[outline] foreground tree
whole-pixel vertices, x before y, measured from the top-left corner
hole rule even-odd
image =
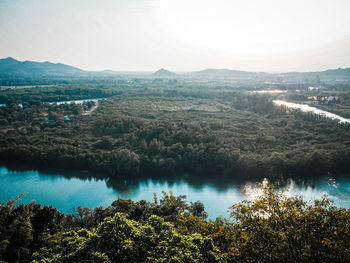
[[[95,262],[181,262],[222,262],[223,258],[215,246],[210,238],[204,238],[200,235],[196,234],[192,235],[183,235],[176,233],[171,224],[166,222],[161,218],[157,216],[151,216],[144,225],[133,220],[127,219],[125,215],[121,213],[117,213],[112,217],[108,217],[100,224],[96,230],[81,229],[78,231],[71,231],[58,234],[51,239],[51,245],[42,249],[33,255],[35,259],[34,262],[53,262],[57,261],[66,262],[77,262],[87,260],[92,260]]]
[[[21,197],[0,205],[0,261],[11,262],[79,262],[83,261],[106,262],[350,262],[350,209],[335,208],[331,201],[325,198],[308,203],[299,196],[289,197],[276,190],[271,186],[265,186],[261,196],[252,201],[244,201],[232,206],[229,219],[218,218],[214,221],[205,219],[206,215],[203,204],[199,202],[188,204],[183,196],[176,197],[171,193],[164,192],[159,201],[156,195],[153,202],[118,199],[108,208],[99,207],[94,210],[78,207],[76,213],[65,215],[60,213],[54,208],[31,203],[25,205],[16,203]]]
[[[320,200],[316,200],[313,202],[308,202],[304,200],[299,196],[289,197],[275,190],[270,186],[264,187],[264,194],[256,200],[251,202],[245,201],[232,207],[231,217],[235,223],[235,228],[237,232],[236,246],[240,254],[240,258],[249,259],[254,261],[295,262],[350,262],[350,210],[334,207],[331,201],[325,197]]]
[[[244,201],[231,207],[231,222],[220,218],[215,221],[206,221],[200,218],[192,216],[180,216],[175,223],[175,229],[182,234],[189,234],[198,233],[204,236],[212,238],[215,244],[228,261],[233,262],[350,262],[350,209],[336,208],[329,199],[325,198],[308,203],[299,196],[289,197],[277,191],[271,186],[265,186],[263,195],[252,201]]]

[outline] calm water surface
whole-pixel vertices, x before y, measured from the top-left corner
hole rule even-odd
[[[285,106],[289,108],[298,109],[305,112],[311,112],[317,114],[322,115],[329,118],[337,120],[343,123],[350,123],[350,119],[344,118],[338,115],[322,110],[318,109],[319,108],[308,106],[310,105],[294,103],[280,100],[274,100],[273,102],[277,105],[281,105]]]
[[[62,212],[67,213],[71,212],[79,205],[92,208],[99,206],[109,206],[117,197],[130,198],[135,201],[144,200],[153,201],[153,193],[161,194],[162,190],[171,191],[176,195],[186,195],[188,201],[194,202],[198,200],[203,201],[210,218],[221,216],[227,217],[228,206],[246,199],[252,199],[261,192],[261,185],[257,182],[232,182],[220,180],[213,182],[207,182],[202,179],[185,176],[179,178],[165,179],[124,180],[116,180],[96,179],[87,174],[64,171],[48,172],[33,170],[17,170],[0,165],[0,202],[4,203],[21,193],[29,193],[23,198],[23,202],[29,202],[34,200],[38,203],[52,205]],[[350,177],[334,180],[326,177],[312,182],[297,183],[290,181],[287,185],[289,195],[299,194],[310,200],[322,197],[325,193],[333,200],[337,206],[350,208]]]

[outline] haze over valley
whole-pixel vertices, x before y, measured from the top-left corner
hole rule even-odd
[[[271,262],[350,262],[350,211],[350,37],[349,0],[217,1],[150,0],[86,1],[2,0],[0,4],[0,92],[0,262]]]

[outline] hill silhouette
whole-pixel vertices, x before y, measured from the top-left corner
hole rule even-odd
[[[152,76],[157,77],[176,77],[177,75],[177,74],[168,70],[161,68],[163,69],[160,69],[152,74]]]
[[[4,59],[0,59],[0,76],[19,76],[26,77],[30,76],[34,77],[49,76],[63,76],[82,75],[87,73],[87,72],[78,68],[67,65],[60,63],[43,62],[25,61],[19,61],[13,58],[9,57]]]

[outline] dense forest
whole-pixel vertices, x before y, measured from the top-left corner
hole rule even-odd
[[[68,101],[74,98],[74,100],[87,99],[101,98],[105,98],[120,94],[120,92],[113,90],[107,90],[95,88],[84,88],[71,86],[63,87],[50,86],[48,87],[37,87],[32,89],[28,88],[10,89],[5,90],[0,93],[0,103],[10,105],[19,101],[22,103],[25,102],[51,102]]]
[[[20,196],[0,205],[0,259],[9,262],[172,262],[315,262],[349,262],[350,258],[349,244],[350,240],[350,210],[333,207],[331,201],[325,198],[306,203],[301,197],[287,197],[270,186],[264,186],[264,194],[252,201],[244,201],[231,207],[229,219],[206,220],[206,214],[203,204],[199,201],[187,204],[185,196],[175,196],[171,193],[164,192],[160,200],[155,194],[153,202],[117,199],[108,208],[98,207],[93,209],[78,207],[74,213],[65,215],[51,207],[34,203],[20,204]]]
[[[276,84],[274,88],[288,90],[281,95],[257,93],[266,86],[257,82],[230,83],[223,81],[196,82],[173,79],[134,79],[124,80],[108,78],[60,79],[51,78],[47,80],[0,80],[8,86],[2,88],[0,95],[0,162],[17,167],[18,162],[40,168],[51,167],[94,171],[96,177],[107,178],[110,185],[118,185],[120,179],[145,178],[149,175],[170,178],[186,173],[204,180],[233,179],[260,179],[266,177],[270,179],[304,178],[329,174],[335,175],[350,172],[350,125],[317,115],[277,106],[273,103],[274,99],[283,98],[294,101],[303,101],[322,92],[342,94],[344,108],[324,105],[328,110],[348,114],[349,96],[346,84],[331,87],[326,91],[309,90],[306,84],[288,85]],[[232,205],[229,219],[206,220],[207,214],[201,202],[188,203],[184,197],[164,192],[162,197],[154,196],[154,202],[117,199],[108,207],[86,208],[78,207],[73,214],[63,214],[53,207],[34,203],[22,204],[19,197],[0,206],[0,260],[7,262],[224,262],[349,262],[350,213],[348,209],[337,208],[326,198],[307,203],[300,197],[286,197],[269,186],[264,188],[264,195],[255,200]],[[88,100],[80,103],[63,102],[72,100]]]
[[[112,88],[99,89],[95,88],[50,87],[27,88],[2,91],[2,98],[7,105],[0,107],[0,159],[4,162],[18,161],[34,165],[73,169],[90,170],[111,178],[139,176],[150,174],[169,176],[186,172],[198,175],[224,176],[234,178],[280,178],[313,176],[334,173],[349,172],[350,150],[350,126],[318,115],[282,108],[273,104],[271,96],[230,89],[224,85],[210,86],[187,84],[173,80],[134,80]],[[96,98],[102,98],[97,103],[92,101],[81,104],[49,104],[45,101]]]

